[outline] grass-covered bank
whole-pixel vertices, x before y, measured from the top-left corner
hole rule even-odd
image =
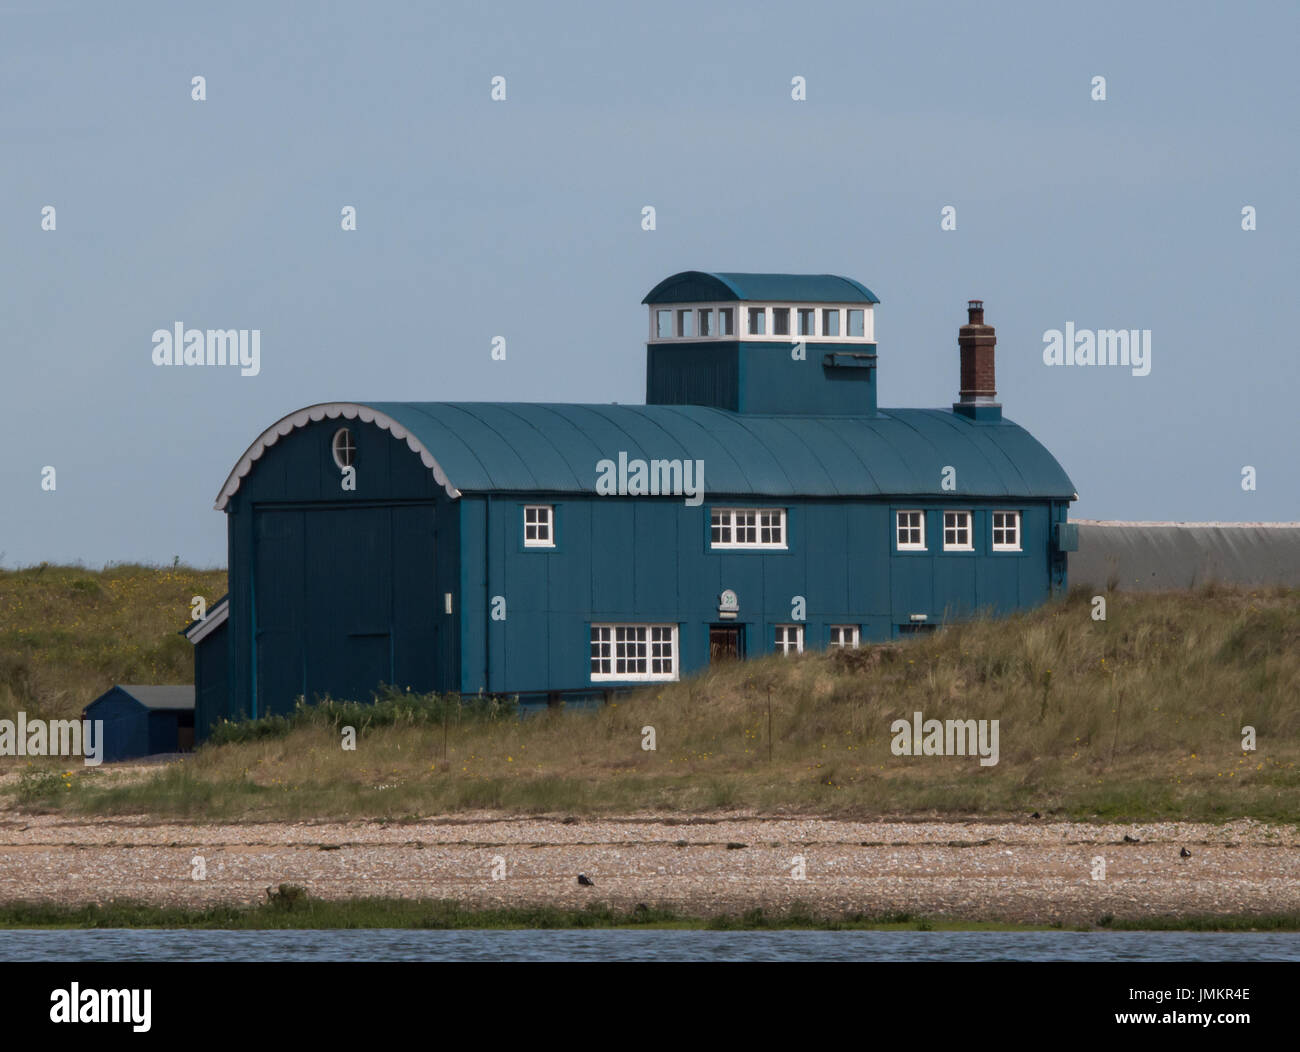
[[[284,888],[271,892],[266,903],[254,906],[164,907],[118,901],[77,906],[18,903],[0,905],[0,929],[188,929],[239,930],[408,929],[439,930],[640,929],[681,929],[731,931],[762,930],[991,931],[1071,930],[1252,931],[1300,931],[1300,914],[1202,916],[1119,919],[1106,915],[1087,925],[1044,925],[901,913],[819,913],[798,905],[782,910],[755,910],[699,916],[656,907],[615,908],[599,902],[581,908],[535,907],[474,908],[448,900],[364,899],[333,901],[313,899]]]
[[[96,571],[82,567],[43,565],[15,570],[0,569],[0,718],[11,718],[21,709],[31,718],[60,719],[77,717],[85,706],[115,683],[152,684],[188,684],[193,682],[192,646],[177,633],[190,619],[192,597],[201,594],[210,607],[226,590],[225,570],[197,570],[186,566],[150,567],[123,564]]]
[[[36,764],[3,787],[11,806],[73,813],[207,819],[406,818],[480,810],[533,814],[704,813],[723,809],[844,816],[1009,814],[1122,821],[1256,819],[1295,823],[1300,785],[1300,591],[1206,589],[1194,593],[1108,594],[1107,620],[1095,621],[1087,592],[1007,620],[975,620],[902,645],[743,662],[638,692],[593,712],[548,712],[521,721],[489,702],[462,709],[444,699],[398,697],[377,707],[334,705],[228,730],[192,757],[152,772]],[[927,719],[1000,721],[999,763],[982,767],[974,756],[894,756],[892,722],[918,711]],[[356,750],[342,748],[345,726],[356,726]],[[1255,750],[1243,749],[1243,727],[1254,728]]]

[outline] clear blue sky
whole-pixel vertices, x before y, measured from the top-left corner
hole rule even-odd
[[[833,272],[855,277],[877,292],[881,404],[946,407],[958,393],[957,331],[967,298],[981,297],[998,332],[998,388],[1006,415],[1029,428],[1057,455],[1079,488],[1076,518],[1300,520],[1297,420],[1297,212],[1300,4],[1233,4],[607,3],[74,4],[0,1],[0,305],[4,309],[0,409],[0,547],[6,567],[55,560],[225,563],[225,519],[211,505],[231,466],[266,425],[319,400],[643,401],[646,290],[678,269]],[[261,373],[153,366],[151,334],[180,320],[190,327],[261,329]],[[1043,332],[1065,326],[1152,330],[1152,372],[1044,366]],[[507,102],[489,100],[492,76],[507,77]],[[340,230],[342,206],[358,208],[358,231]],[[1258,490],[1242,492],[1242,465],[1258,469]],[[658,230],[641,231],[640,209],[656,206]],[[508,338],[507,361],[490,360],[494,335]],[[793,76],[807,77],[807,102],[791,101]],[[957,231],[939,229],[944,205],[957,208]],[[192,76],[206,77],[207,101],[191,101]],[[56,206],[57,230],[41,231],[42,206]],[[1093,76],[1106,76],[1107,101],[1090,99]],[[1244,205],[1257,208],[1257,231],[1240,229]],[[57,490],[41,491],[43,466],[57,468]]]

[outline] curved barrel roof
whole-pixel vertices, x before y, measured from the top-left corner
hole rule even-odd
[[[734,301],[755,301],[785,303],[878,303],[879,299],[867,287],[852,279],[834,275],[807,275],[740,273],[717,273],[686,271],[668,277],[655,286],[641,302],[645,304]]]
[[[477,492],[595,493],[597,462],[626,452],[628,459],[703,460],[705,494],[712,496],[813,497],[951,496],[1071,499],[1076,488],[1051,453],[1024,429],[1009,421],[977,423],[945,409],[882,410],[877,416],[764,416],[689,405],[374,402],[321,404],[291,414],[264,431],[232,471],[216,503],[220,510],[267,448],[291,431],[327,417],[359,418],[386,429],[416,452],[451,497]],[[939,488],[942,468],[956,468],[956,492],[945,493]]]

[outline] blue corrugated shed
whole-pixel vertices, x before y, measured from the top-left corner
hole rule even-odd
[[[87,706],[83,714],[84,720],[103,721],[103,761],[114,762],[162,753],[171,753],[191,748],[194,741],[195,696],[193,687],[184,685],[115,685]]]

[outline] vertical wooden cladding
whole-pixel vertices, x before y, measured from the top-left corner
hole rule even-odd
[[[436,659],[441,609],[437,604],[434,537],[435,510],[432,503],[399,505],[272,507],[255,509],[255,614],[259,712],[265,714],[289,712],[297,697],[367,699],[379,683],[425,691],[437,687]]]
[[[199,735],[205,735],[213,719],[288,712],[299,696],[368,699],[380,682],[414,690],[455,689],[458,670],[454,654],[454,617],[446,616],[444,591],[458,592],[455,577],[457,525],[454,515],[441,512],[450,505],[416,455],[385,431],[359,421],[325,420],[289,434],[267,450],[228,505],[231,567],[229,685],[223,712],[202,712]],[[357,489],[344,490],[329,447],[335,432],[346,425],[356,442]]]
[[[723,589],[736,591],[749,656],[772,652],[775,625],[796,623],[795,602],[803,599],[806,649],[824,648],[832,625],[858,625],[864,643],[892,638],[919,613],[932,625],[971,616],[982,610],[1004,613],[1045,601],[1051,590],[1045,551],[1053,512],[1048,502],[984,501],[960,505],[972,512],[973,552],[943,551],[942,512],[958,506],[926,499],[899,504],[883,501],[785,500],[714,497],[695,507],[673,498],[568,497],[524,494],[461,500],[466,604],[462,690],[513,691],[568,690],[589,686],[588,631],[592,621],[678,624],[680,669],[685,674],[708,665],[711,627],[719,621],[718,600]],[[715,506],[786,507],[788,547],[784,550],[716,550],[709,545],[709,510]],[[524,505],[530,503],[554,503],[556,548],[528,549],[521,542]],[[926,510],[926,551],[901,553],[894,550],[894,512],[902,506]],[[1005,508],[1022,512],[1022,551],[991,552],[991,512]],[[488,616],[495,596],[506,599],[506,620]]]

